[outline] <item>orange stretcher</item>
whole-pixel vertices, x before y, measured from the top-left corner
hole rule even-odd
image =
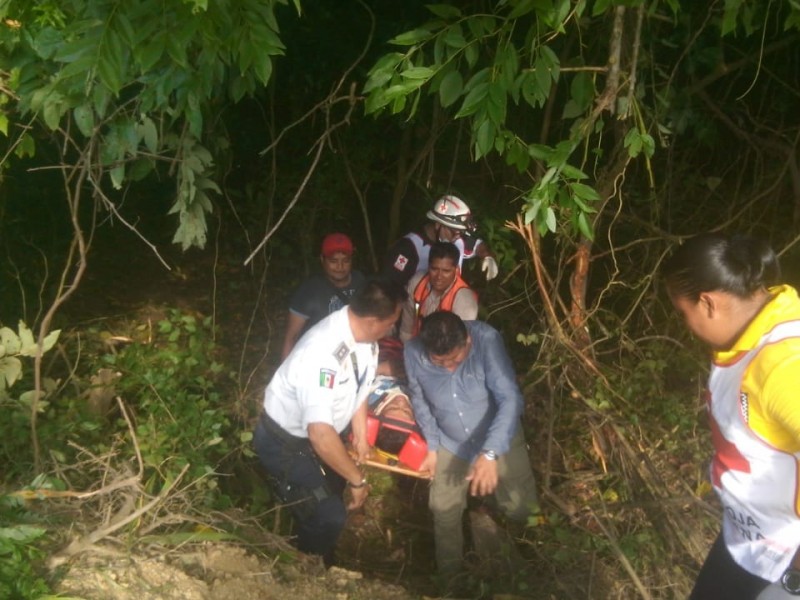
[[[416,428],[409,428],[410,424],[393,419],[383,418],[370,414],[367,419],[367,441],[371,447],[371,453],[365,465],[422,479],[429,479],[429,473],[419,471],[420,466],[427,454],[427,444]],[[375,447],[380,427],[386,427],[409,432],[405,442],[396,455]],[[355,453],[350,449],[351,455]]]
[[[372,447],[372,453],[366,462],[366,466],[397,473],[422,479],[430,479],[428,472],[421,472],[411,468],[407,465],[401,462],[395,457]],[[351,453],[355,459],[354,452]]]

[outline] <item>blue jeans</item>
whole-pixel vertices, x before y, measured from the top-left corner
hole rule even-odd
[[[295,438],[285,432],[275,431],[276,424],[261,416],[254,432],[253,444],[261,464],[267,473],[273,490],[283,503],[287,504],[294,519],[297,549],[307,553],[321,555],[327,566],[332,563],[335,546],[346,521],[347,512],[342,497],[346,481],[331,469],[324,466],[313,451],[307,439]]]

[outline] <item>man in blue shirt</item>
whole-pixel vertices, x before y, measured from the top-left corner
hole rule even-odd
[[[456,575],[461,567],[463,552],[462,516],[467,503],[467,493],[474,496],[494,495],[500,508],[513,520],[524,520],[535,510],[537,502],[536,490],[520,419],[523,407],[523,400],[512,365],[499,332],[484,322],[476,321],[463,322],[455,313],[439,311],[423,319],[419,335],[406,343],[404,356],[410,394],[417,422],[427,441],[428,455],[419,470],[429,472],[433,480],[429,496],[429,506],[433,514],[437,564],[440,574],[446,577]]]

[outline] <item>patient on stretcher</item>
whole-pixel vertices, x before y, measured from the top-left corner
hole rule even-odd
[[[397,381],[387,378],[378,382],[369,399],[369,410],[367,420],[367,441],[379,455],[386,459],[388,464],[393,465],[398,463],[417,472],[427,453],[427,445],[415,421],[413,410],[407,393]]]

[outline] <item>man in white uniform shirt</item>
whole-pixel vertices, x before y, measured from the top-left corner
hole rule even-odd
[[[294,518],[297,548],[304,552],[321,555],[327,565],[332,564],[335,545],[344,526],[347,510],[361,507],[368,494],[368,486],[360,468],[347,452],[341,435],[351,424],[356,451],[363,460],[369,451],[366,439],[367,397],[377,364],[377,340],[385,336],[397,321],[407,293],[399,284],[372,280],[354,296],[349,305],[325,318],[306,333],[278,369],[266,389],[262,412],[254,433],[254,447],[279,499],[289,505]],[[342,497],[346,485],[352,497],[346,507]]]

